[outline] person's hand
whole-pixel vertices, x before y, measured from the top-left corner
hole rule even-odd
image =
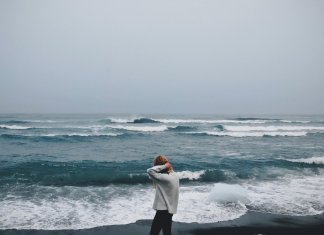
[[[166,165],[165,166],[168,171],[171,167],[171,164],[168,162],[164,164]]]

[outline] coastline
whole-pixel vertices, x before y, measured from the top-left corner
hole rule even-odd
[[[258,212],[250,211],[239,218],[229,221],[225,221],[214,223],[205,224],[173,222],[172,233],[174,235],[190,235],[231,234],[249,235],[256,234],[271,234],[281,235],[280,234],[288,235],[292,234],[297,235],[319,235],[324,233],[324,213],[319,215],[309,216],[292,216],[262,213]],[[44,235],[72,235],[76,234],[85,235],[102,235],[106,234],[113,235],[131,235],[148,234],[151,226],[151,220],[139,220],[134,223],[123,225],[116,225],[104,226],[86,229],[72,230],[20,230],[14,229],[0,230],[0,235]]]

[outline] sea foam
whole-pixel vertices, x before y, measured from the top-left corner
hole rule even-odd
[[[21,130],[30,129],[33,127],[26,126],[12,125],[0,125],[0,128],[6,129]]]
[[[324,130],[324,127],[322,126],[278,126],[226,126],[228,125],[224,126],[224,129],[228,131],[250,132],[251,131],[264,131],[268,132],[281,131],[304,131],[311,130],[309,131],[316,130]]]
[[[308,133],[304,131],[294,132],[270,132],[272,131],[266,132],[253,132],[237,131],[233,132],[215,131],[203,131],[201,132],[184,132],[184,134],[193,134],[215,136],[220,136],[239,137],[264,137],[268,136],[272,137],[281,136],[289,136],[293,137],[306,136],[307,134]]]
[[[307,158],[291,159],[285,159],[285,160],[293,162],[305,163],[310,164],[324,164],[324,156],[320,157],[315,157]]]
[[[247,190],[237,184],[233,185],[221,183],[216,183],[218,184],[215,184],[209,196],[209,200],[214,201],[219,203],[238,202],[246,203],[249,202],[248,197]]]
[[[125,125],[107,125],[105,126],[111,128],[116,129],[120,129],[129,131],[146,132],[160,132],[168,130],[169,127],[165,125],[153,126],[143,126]]]
[[[152,219],[155,213],[152,208],[155,191],[151,185],[136,185],[124,186],[112,185],[104,187],[76,187],[72,186],[58,187],[33,185],[29,186],[21,185],[24,190],[19,189],[19,183],[0,197],[0,223],[2,229],[80,229],[108,225],[132,223],[142,219]],[[174,221],[185,222],[211,223],[235,219],[246,213],[249,208],[256,211],[292,215],[314,215],[324,212],[324,195],[322,194],[324,185],[323,171],[319,171],[319,176],[286,176],[277,180],[264,182],[254,181],[245,182],[239,185],[221,184],[208,184],[196,186],[184,185],[180,187],[180,193],[178,211],[174,216]],[[29,197],[23,196],[26,190],[36,192]]]
[[[205,175],[205,170],[200,170],[202,171],[193,171],[195,172],[189,171],[185,171],[177,172],[178,175],[180,179],[181,179],[198,180],[204,173]]]

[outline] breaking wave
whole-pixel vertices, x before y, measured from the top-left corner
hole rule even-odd
[[[108,125],[110,126],[105,126],[114,129],[125,130],[129,131],[144,132],[160,132],[168,130],[169,127],[165,125],[153,126],[142,126],[124,125]]]
[[[217,136],[222,137],[220,136],[239,137],[271,137],[288,136],[295,137],[306,136],[307,134],[308,133],[303,131],[297,132],[237,132],[229,132],[211,131],[204,131],[200,132],[184,132],[184,134],[201,135],[213,136]]]
[[[241,132],[260,131],[264,131],[269,132],[269,131],[273,132],[280,131],[324,131],[324,126],[231,126],[225,125],[224,128],[226,130],[235,132],[236,131]]]
[[[307,158],[291,159],[284,159],[291,162],[305,163],[308,164],[324,164],[324,156],[320,157],[315,157]]]
[[[133,124],[140,123],[159,123],[159,121],[153,119],[147,118],[138,118],[140,119],[136,119],[133,121],[129,123],[135,123]]]
[[[5,129],[20,130],[30,129],[34,127],[25,126],[13,125],[0,125],[0,128]]]

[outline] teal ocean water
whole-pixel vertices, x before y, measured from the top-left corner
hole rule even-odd
[[[0,229],[16,228],[21,229],[78,229],[106,225],[131,223],[141,219],[151,219],[154,215],[153,207],[154,189],[146,174],[146,169],[150,167],[154,156],[158,154],[164,154],[168,156],[181,180],[179,211],[174,217],[174,221],[206,223],[229,220],[240,217],[249,210],[288,215],[312,215],[324,213],[324,116],[227,116],[205,115],[137,115],[81,114],[0,114]]]

